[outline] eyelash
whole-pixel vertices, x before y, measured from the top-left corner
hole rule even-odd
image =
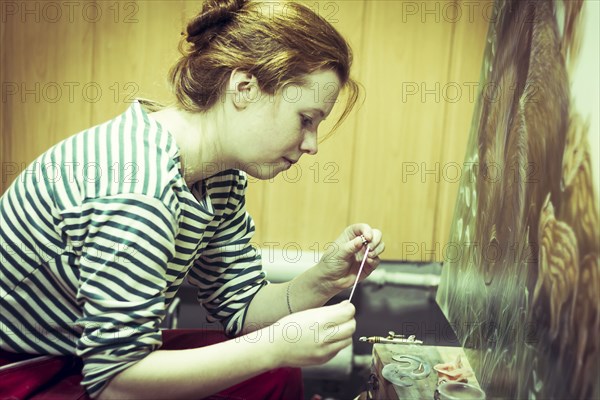
[[[303,115],[301,115],[301,124],[303,128],[305,127],[309,127],[312,125],[313,121],[312,119]]]

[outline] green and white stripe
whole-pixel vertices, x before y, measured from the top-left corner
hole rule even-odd
[[[186,276],[198,289],[198,298],[208,311],[210,321],[221,321],[229,335],[236,335],[242,328],[247,306],[258,290],[267,283],[261,265],[260,254],[250,244],[255,225],[245,210],[244,195],[247,182],[244,172],[231,170],[218,174],[188,189],[181,175],[178,149],[169,133],[149,118],[137,100],[125,113],[105,123],[81,132],[59,143],[36,159],[13,183],[0,200],[0,347],[8,351],[39,354],[75,354],[84,360],[84,384],[91,395],[97,394],[111,377],[133,364],[161,345],[160,323],[170,302]]]

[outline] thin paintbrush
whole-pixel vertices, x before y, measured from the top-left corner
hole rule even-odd
[[[370,250],[369,246],[366,244],[368,243],[362,234],[361,237],[363,241],[363,245],[367,245],[366,250],[364,255],[357,275],[356,280],[354,284],[348,301],[351,302],[353,295],[359,280],[362,271]]]

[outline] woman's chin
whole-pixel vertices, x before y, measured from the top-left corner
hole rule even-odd
[[[243,169],[248,175],[254,178],[261,180],[269,180],[275,178],[279,174],[284,171],[289,169],[292,165],[289,161],[285,160],[281,160],[280,162],[266,163],[259,164],[255,163],[246,164]]]

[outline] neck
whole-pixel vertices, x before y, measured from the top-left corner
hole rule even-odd
[[[222,171],[233,168],[233,164],[223,152],[221,140],[225,128],[221,122],[225,120],[217,108],[205,113],[193,113],[173,107],[169,107],[148,115],[155,120],[172,135],[180,151],[180,156],[184,179],[189,187],[202,180]]]

